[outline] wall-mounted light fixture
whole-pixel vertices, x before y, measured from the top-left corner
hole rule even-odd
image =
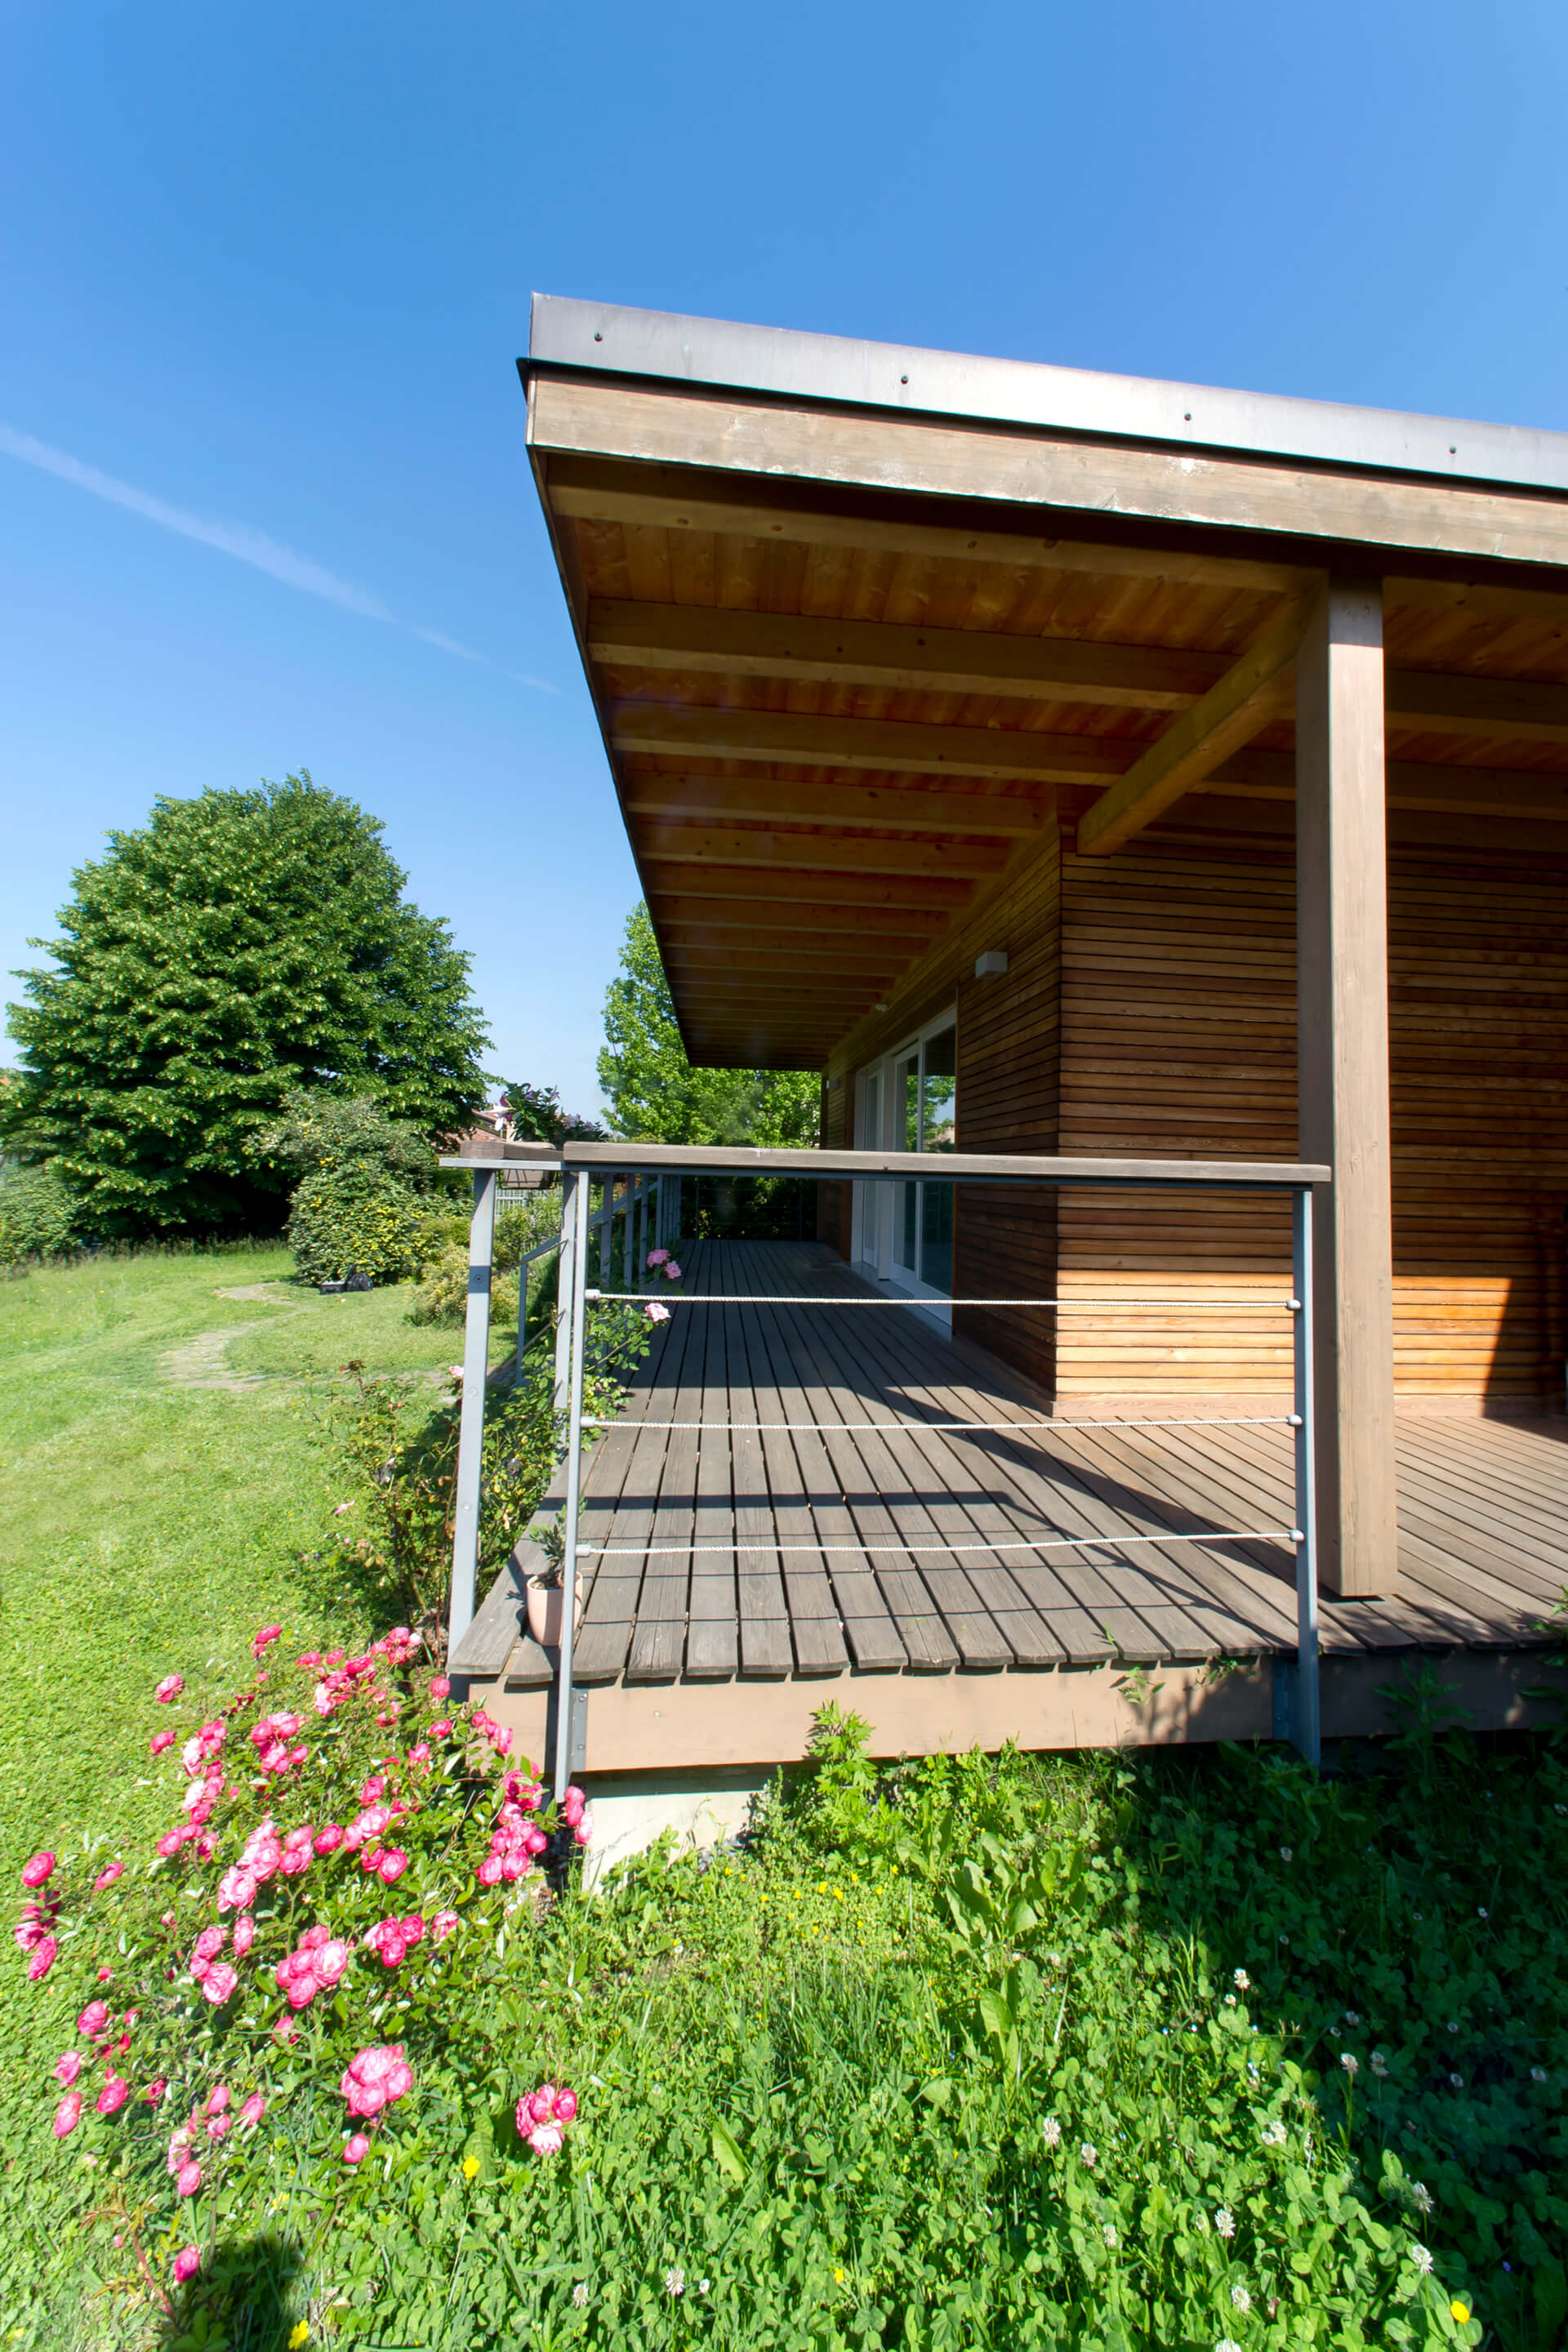
[[[983,952],[976,959],[974,969],[975,979],[980,979],[1005,974],[1008,968],[1007,951],[993,950]]]

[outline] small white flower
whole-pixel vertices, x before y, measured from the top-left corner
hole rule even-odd
[[[1418,2243],[1412,2246],[1411,2257],[1416,2270],[1425,2275],[1430,2273],[1434,2266],[1434,2258],[1430,2252],[1423,2245]]]
[[[1359,2070],[1359,2061],[1353,2053],[1347,2052],[1341,2054],[1341,2066],[1352,2080]]]
[[[572,2298],[574,2305],[578,2308],[585,2308],[589,2298],[589,2293],[586,2282],[580,2281],[574,2286]]]
[[[679,2265],[672,2265],[664,2273],[665,2290],[672,2296],[679,2296],[685,2292],[685,2279],[683,2271]]]
[[[1062,2129],[1059,2120],[1053,2115],[1049,2115],[1044,2120],[1042,2130],[1043,2137],[1046,2146],[1051,2149],[1059,2146],[1062,2136]]]
[[[705,2296],[709,2294],[710,2287],[710,2281],[705,2277],[699,2281],[699,2293]]]
[[[1281,2119],[1273,2119],[1262,2127],[1261,2137],[1265,2146],[1282,2146],[1287,2138],[1286,2126]]]
[[[1385,2055],[1379,2050],[1374,2050],[1371,2054],[1370,2063],[1373,2073],[1379,2080],[1387,2076],[1388,2069]]]
[[[1553,1805],[1554,1811],[1561,1815],[1568,1812],[1568,1807],[1559,1801]]]
[[[1287,1864],[1290,1864],[1293,1859],[1293,1848],[1283,1846],[1279,1850],[1280,1858]]]
[[[1478,1917],[1484,1921],[1488,1919],[1489,1916],[1488,1909],[1483,1906],[1478,1906]]]
[[[1233,1973],[1233,1982],[1238,1990],[1246,1991],[1250,1989],[1250,1981],[1247,1969],[1238,1967]]]
[[[1360,2020],[1359,2013],[1348,2009],[1344,2013],[1345,2021],[1352,2027],[1359,2025]]]
[[[1242,2347],[1227,2336],[1220,2338],[1215,2344],[1215,2352],[1242,2352]]]
[[[1228,2240],[1234,2237],[1235,2231],[1234,2217],[1227,2207],[1222,2205],[1216,2212],[1215,2219],[1215,2227],[1218,2234],[1224,2239]]]
[[[1227,1993],[1224,1998],[1224,2005],[1229,2007],[1237,2007],[1237,1999],[1235,1993]]]
[[[1081,2145],[1080,2153],[1082,2162],[1087,2166],[1092,2168],[1097,2161],[1098,2152],[1093,2143],[1085,2142]]]
[[[1545,2069],[1539,2066],[1531,2066],[1531,2074],[1532,2080],[1539,2084],[1544,2084],[1547,2079],[1547,2074]]]
[[[1107,2223],[1102,2226],[1105,2244],[1109,2248],[1114,2248],[1118,2242],[1117,2231],[1113,2224]]]
[[[1463,2078],[1462,2074],[1457,2071],[1451,2071],[1448,2077],[1451,2086],[1458,2088],[1463,2087]]]
[[[1234,2307],[1242,2312],[1250,2310],[1251,2301],[1249,2293],[1246,2286],[1238,2283],[1231,2286],[1230,2295]]]
[[[1450,2034],[1457,2034],[1459,2030],[1458,2021],[1448,2021],[1445,2030]]]
[[[1434,2200],[1425,2184],[1419,2181],[1410,2183],[1409,2194],[1412,2204],[1424,2215],[1430,2214],[1434,2209]]]

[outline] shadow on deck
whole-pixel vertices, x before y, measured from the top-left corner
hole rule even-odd
[[[1291,1436],[1282,1404],[1226,1420],[1142,1404],[1113,1425],[1032,1427],[1050,1409],[1022,1378],[909,1307],[769,1305],[769,1296],[852,1300],[878,1297],[816,1244],[710,1244],[685,1252],[687,1297],[637,1373],[623,1415],[598,1437],[585,1476],[584,1597],[574,1660],[584,1769],[608,1771],[755,1766],[799,1756],[815,1710],[832,1698],[871,1720],[875,1752],[1272,1736],[1275,1664],[1295,1648]],[[1445,1684],[1478,1724],[1521,1723],[1539,1712],[1553,1608],[1568,1579],[1568,1424],[1410,1415],[1398,1422],[1400,1550],[1388,1598],[1322,1604],[1324,1733],[1389,1729],[1388,1687],[1426,1655],[1440,1658]],[[522,1546],[454,1658],[531,1753],[543,1753],[553,1662],[520,1627],[518,1593],[534,1548]]]

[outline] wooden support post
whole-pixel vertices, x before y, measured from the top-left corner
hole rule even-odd
[[[1297,947],[1300,1150],[1303,1160],[1330,1163],[1333,1182],[1315,1239],[1317,1532],[1322,1588],[1345,1598],[1393,1592],[1397,1561],[1394,1457],[1382,604],[1381,583],[1333,578],[1308,623],[1297,663]]]

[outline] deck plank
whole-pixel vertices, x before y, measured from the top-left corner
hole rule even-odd
[[[763,1437],[746,1424],[769,1417],[759,1408],[746,1328],[746,1310],[733,1306],[724,1308],[735,1535],[738,1550],[735,1566],[739,1609],[739,1668],[743,1676],[776,1678],[788,1675],[795,1663],[789,1601],[782,1575]],[[838,1667],[845,1663],[846,1654],[824,1578],[822,1582]],[[742,1287],[740,1271],[725,1288]]]
[[[730,1547],[737,1540],[737,1519],[732,1485],[727,1335],[729,1309],[719,1307],[703,1309],[704,1346],[701,1372],[700,1433],[696,1434],[698,1454],[692,1528],[694,1539],[688,1610],[686,1671],[691,1678],[731,1679],[739,1664],[738,1559],[731,1551],[700,1549],[704,1545]],[[722,1244],[713,1250],[718,1288],[728,1289]]]

